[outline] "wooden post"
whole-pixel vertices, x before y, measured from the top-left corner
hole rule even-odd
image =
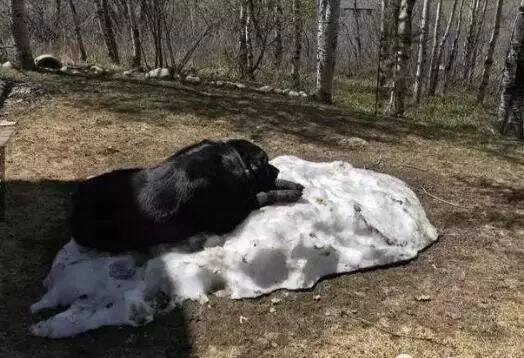
[[[6,191],[5,168],[5,146],[13,133],[15,129],[15,122],[9,122],[5,123],[0,123],[0,222],[5,222],[6,200]]]
[[[0,146],[0,222],[4,222],[5,220],[6,199],[6,195],[5,190],[6,192],[5,177],[5,148],[4,146]]]

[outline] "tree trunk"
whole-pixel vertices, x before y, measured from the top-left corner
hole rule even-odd
[[[100,27],[105,41],[108,52],[109,57],[113,63],[118,65],[120,63],[119,58],[118,51],[113,31],[112,23],[109,15],[108,6],[107,0],[102,0],[102,4],[99,0],[94,0],[95,4]]]
[[[246,8],[246,20],[244,32],[245,34],[247,50],[247,73],[250,79],[253,80],[254,73],[253,68],[254,60],[253,45],[251,29],[252,25],[253,18],[253,2],[248,0]]]
[[[438,0],[434,27],[433,40],[431,54],[429,70],[429,82],[428,90],[431,86],[431,82],[435,75],[435,72],[438,71],[438,65],[436,57],[437,56],[438,42],[440,31],[440,26],[442,14],[442,0]],[[427,94],[431,95],[429,92],[429,90]]]
[[[355,36],[357,47],[357,55],[359,59],[361,57],[362,47],[362,43],[360,31],[360,14],[357,5],[357,0],[354,0],[353,3],[354,8],[353,9],[353,14],[355,22]]]
[[[283,12],[281,0],[277,0],[275,6],[276,19],[275,30],[276,34],[275,35],[274,44],[275,42],[274,49],[274,67],[279,70],[282,64],[283,54],[283,49],[282,34],[283,28],[282,24],[283,18]]]
[[[61,10],[62,8],[62,4],[61,0],[56,0],[55,5],[56,3],[55,21],[55,28],[58,29],[62,20],[61,18],[62,16]]]
[[[468,85],[471,86],[475,69],[477,63],[477,59],[479,46],[479,41],[482,30],[487,9],[488,0],[484,0],[484,3],[482,12],[482,16],[478,19],[477,23],[477,27],[473,44],[473,48],[469,66],[470,69],[468,75]]]
[[[293,40],[294,48],[292,62],[292,69],[291,74],[292,80],[292,84],[294,88],[300,88],[300,66],[301,62],[302,42],[303,24],[302,20],[301,5],[301,0],[292,0],[293,22]]]
[[[457,22],[457,27],[454,39],[452,45],[447,63],[444,70],[444,77],[442,89],[442,93],[444,96],[447,91],[448,86],[451,74],[458,50],[458,42],[461,34],[462,28],[463,7],[466,0],[461,0],[461,4],[460,8],[459,15]]]
[[[403,116],[405,109],[405,101],[407,85],[407,78],[409,75],[408,66],[410,57],[412,41],[412,16],[415,0],[401,0],[400,7],[398,25],[398,31],[399,43],[395,71],[393,88],[391,92],[391,97],[387,113],[396,116]]]
[[[452,24],[455,16],[458,0],[454,0],[451,12],[447,26],[440,42],[437,49],[436,53],[434,66],[435,68],[430,79],[428,92],[429,96],[434,96],[436,91],[436,86],[437,88],[440,69],[440,65],[445,44],[449,36]]]
[[[488,47],[488,49],[484,64],[481,83],[479,87],[478,95],[477,99],[479,103],[483,102],[485,97],[486,91],[488,85],[492,67],[493,63],[493,59],[494,53],[500,30],[502,10],[503,6],[503,0],[497,0],[497,5],[496,10],[493,30]]]
[[[477,19],[479,8],[480,0],[472,0],[473,6],[471,11],[470,22],[468,27],[468,31],[466,39],[464,46],[464,55],[463,80],[467,80],[469,76],[471,59],[472,55],[475,35],[475,31]]]
[[[378,86],[381,90],[393,77],[393,70],[395,65],[398,42],[397,30],[398,26],[399,10],[399,0],[382,0],[381,7],[380,43],[379,56],[379,74],[378,72],[379,82]]]
[[[332,103],[332,92],[333,78],[335,67],[335,61],[337,44],[338,30],[338,24],[340,13],[340,0],[319,0],[317,11],[318,22],[317,35],[317,69],[316,90],[315,95],[316,99],[322,102],[328,103]]]
[[[430,11],[431,0],[424,0],[423,9],[420,27],[420,31],[418,53],[417,63],[416,76],[414,87],[414,101],[418,104],[420,100],[420,96],[424,80],[423,75],[426,62],[427,52],[426,44],[427,40],[429,23]]]
[[[83,41],[82,34],[80,26],[80,22],[73,0],[69,0],[69,4],[71,11],[74,25],[74,29],[78,47],[80,52],[80,56],[81,60],[85,62],[87,60],[87,56]]]
[[[247,61],[247,52],[246,33],[247,15],[246,17],[247,0],[240,0],[239,23],[240,21],[239,44],[239,61],[240,75],[243,80],[246,77],[248,68]]]
[[[132,68],[139,68],[141,65],[140,39],[140,33],[137,22],[136,15],[135,0],[127,0],[126,4],[128,13],[131,33],[132,43],[132,49],[133,53],[130,64]]]
[[[521,112],[519,108],[523,98],[524,76],[524,0],[523,0],[519,8],[514,25],[512,37],[503,75],[501,96],[498,114],[499,129],[502,134],[506,134],[511,126],[516,126],[517,133],[521,138],[523,134],[523,128],[522,119],[519,112],[519,116],[514,115],[514,108],[516,108]]]
[[[26,22],[27,21],[25,4],[24,0],[11,0],[12,31],[14,41],[16,50],[16,61],[18,66],[25,70],[35,70],[35,66],[30,43]]]

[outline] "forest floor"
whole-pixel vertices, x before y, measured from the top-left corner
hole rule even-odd
[[[372,90],[369,86],[337,97],[338,105],[326,106],[281,97],[198,86],[139,84],[121,81],[35,74],[30,79],[45,85],[50,93],[41,101],[11,106],[2,119],[18,121],[18,129],[7,148],[7,174],[8,200],[7,223],[0,226],[0,356],[11,357],[355,357],[391,357],[404,352],[416,357],[524,357],[524,290],[522,271],[524,264],[524,158],[522,142],[498,139],[458,120],[452,122],[378,118],[350,110],[347,102]],[[59,248],[70,239],[67,221],[70,194],[76,180],[112,169],[155,164],[178,148],[207,137],[216,138],[243,137],[257,142],[273,156],[290,154],[317,161],[346,160],[358,167],[365,167],[399,177],[417,192],[430,218],[441,234],[440,240],[410,263],[326,279],[305,292],[278,292],[263,298],[236,301],[212,296],[206,306],[191,302],[143,327],[107,327],[69,339],[51,340],[29,336],[28,327],[39,318],[29,314],[29,306],[44,293],[41,285]],[[370,142],[366,148],[353,148],[345,139],[356,136]],[[444,117],[449,113],[437,106],[434,111]],[[271,304],[274,297],[283,299],[278,305]],[[460,115],[468,116],[468,107]]]

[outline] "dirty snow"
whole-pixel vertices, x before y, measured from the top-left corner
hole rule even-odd
[[[162,245],[151,250],[150,255],[135,253],[113,255],[82,247],[72,241],[65,245],[58,254],[44,283],[47,292],[42,299],[31,307],[33,313],[46,308],[67,307],[65,310],[31,327],[33,335],[54,338],[71,336],[106,325],[142,325],[152,321],[157,313],[166,312],[187,299],[205,302],[208,294],[215,293],[235,299],[256,297],[280,289],[304,289],[312,287],[323,276],[354,271],[409,260],[438,238],[437,231],[430,223],[416,195],[401,181],[393,177],[367,170],[354,168],[346,162],[315,163],[284,155],[271,162],[281,170],[280,178],[297,182],[305,185],[304,196],[298,203],[267,207],[255,212],[230,234],[223,236],[200,235],[191,239],[187,245],[177,247]]]

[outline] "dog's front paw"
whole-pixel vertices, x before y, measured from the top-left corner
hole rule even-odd
[[[290,181],[281,179],[277,179],[275,184],[277,189],[282,190],[290,190],[303,191],[304,187],[303,185]]]

